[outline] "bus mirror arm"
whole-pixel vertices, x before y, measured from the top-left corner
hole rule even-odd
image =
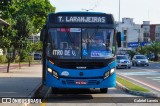
[[[121,47],[121,32],[117,32],[116,36],[118,47]]]
[[[45,25],[41,31],[40,36],[40,41],[44,41],[45,37],[46,33],[47,35],[47,31],[45,27]]]
[[[40,41],[44,41],[45,31],[45,29],[42,29],[40,35]]]

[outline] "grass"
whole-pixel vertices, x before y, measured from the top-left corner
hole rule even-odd
[[[117,81],[124,86],[130,90],[138,91],[143,92],[151,92],[149,90],[135,84],[123,78],[117,76]]]

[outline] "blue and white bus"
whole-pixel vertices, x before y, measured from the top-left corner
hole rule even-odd
[[[48,19],[41,32],[41,40],[43,43],[43,76],[42,80],[44,85],[51,87],[53,91],[60,88],[77,88],[81,89],[92,88],[100,88],[100,92],[107,93],[109,87],[116,87],[116,75],[115,70],[116,64],[115,59],[116,45],[120,45],[120,38],[119,34],[116,34],[116,28],[113,16],[109,14],[97,12],[59,12],[57,13],[51,13],[48,15]]]

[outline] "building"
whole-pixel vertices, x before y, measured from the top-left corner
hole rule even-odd
[[[142,35],[143,35],[143,40],[144,42],[150,42],[151,39],[150,38],[152,38],[150,36],[151,33],[150,32],[151,31],[153,33],[153,29],[150,28],[150,21],[143,21],[143,24],[141,25],[141,28],[142,28]],[[152,30],[152,31],[151,30]]]
[[[160,24],[150,24],[150,22],[148,21],[144,21],[142,25],[143,34],[144,42],[151,42],[156,41],[160,41]]]
[[[160,24],[151,24],[150,27],[150,37],[151,41],[160,41]]]
[[[122,22],[118,23],[117,30],[121,32],[122,36],[121,41],[122,39],[121,45],[122,45],[121,49],[131,49],[135,48],[135,50],[138,46],[140,42],[143,42],[143,38],[142,34],[141,25],[136,24],[133,22],[133,18],[122,18]]]
[[[155,27],[155,35],[154,33],[155,37],[155,41],[160,41],[160,24],[156,24]]]
[[[40,35],[38,33],[37,35],[33,35],[29,36],[28,40],[34,43],[40,41]]]

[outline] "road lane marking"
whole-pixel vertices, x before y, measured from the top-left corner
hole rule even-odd
[[[148,78],[160,78],[160,77],[145,77]]]
[[[152,80],[160,82],[160,77],[145,77],[151,79]]]
[[[17,93],[15,92],[0,92],[1,93]]]
[[[160,80],[160,79],[151,79],[154,80]]]
[[[40,106],[46,106],[46,102],[43,102],[43,104],[42,102]]]
[[[146,83],[142,81],[137,80],[133,78],[125,76],[126,75],[119,74],[119,75],[132,80],[136,82],[140,83],[149,87],[158,91],[160,91],[160,88],[158,88],[152,85]],[[117,72],[117,74],[118,74],[118,73]]]
[[[160,73],[156,72],[121,72],[121,74],[126,75],[160,75]]]
[[[151,70],[147,69],[146,69],[135,67],[135,69],[139,69],[151,72],[158,72],[154,70],[149,69]]]

